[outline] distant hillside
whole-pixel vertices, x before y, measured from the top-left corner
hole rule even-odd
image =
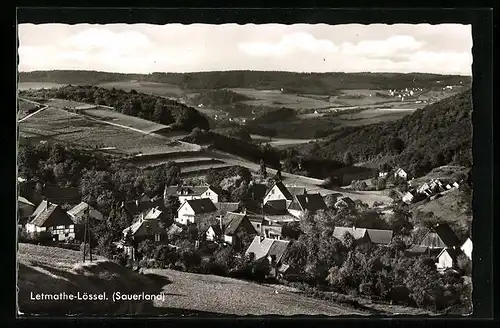
[[[394,162],[407,170],[414,176],[422,176],[434,168],[448,164],[454,164],[471,167],[472,163],[472,123],[471,119],[472,103],[471,89],[427,106],[397,121],[375,124],[363,127],[345,128],[340,132],[330,137],[310,152],[314,155],[330,159],[343,159],[349,152],[355,162],[363,162],[379,156],[394,156]]]
[[[206,117],[193,108],[187,106],[177,101],[132,91],[128,92],[122,90],[112,89],[108,89],[92,86],[76,86],[68,85],[57,89],[46,89],[25,91],[21,91],[20,96],[30,96],[50,98],[57,98],[101,105],[114,107],[118,111],[124,114],[138,117],[166,125],[170,125],[174,129],[178,129],[189,131],[196,127],[207,129],[209,128],[209,123]]]
[[[406,74],[396,73],[303,73],[268,71],[228,71],[184,73],[123,74],[89,71],[35,71],[33,72],[20,72],[19,77],[19,82],[50,82],[64,84],[97,84],[107,82],[122,81],[134,79],[138,80],[177,85],[183,89],[202,90],[208,90],[229,88],[282,89],[286,93],[296,93],[330,95],[336,95],[340,89],[400,89],[410,87],[432,88],[447,85],[457,85],[461,82],[465,85],[471,84],[471,77],[465,76],[449,76],[433,74],[413,73]]]
[[[206,105],[230,105],[234,103],[248,100],[252,100],[252,98],[246,96],[227,89],[214,89],[216,90],[211,90],[203,92],[192,99],[195,103]]]

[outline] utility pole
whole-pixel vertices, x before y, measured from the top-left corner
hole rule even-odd
[[[83,262],[85,262],[87,254],[87,242],[88,244],[89,259],[91,263],[92,261],[92,253],[91,240],[90,219],[89,220],[90,214],[89,216],[90,209],[90,205],[89,205],[86,210],[85,220],[84,227],[84,237],[83,241],[84,245],[83,254]]]

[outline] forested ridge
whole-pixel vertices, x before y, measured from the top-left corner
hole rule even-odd
[[[174,129],[179,129],[189,131],[196,127],[204,129],[209,129],[209,123],[206,117],[204,116],[195,109],[173,100],[137,92],[133,90],[129,92],[117,89],[107,89],[94,86],[78,86],[68,85],[57,89],[47,89],[24,91],[20,92],[20,96],[31,96],[49,98],[57,98],[93,104],[109,106],[122,113],[128,115],[142,118],[166,125],[170,125]]]
[[[422,175],[437,167],[448,164],[458,164],[471,168],[472,162],[472,96],[471,89],[427,106],[397,121],[382,123],[356,128],[346,128],[322,142],[311,153],[316,156],[324,158],[341,160],[349,153],[357,163],[383,156],[394,156],[395,163],[409,171],[411,175],[416,176]]]
[[[304,73],[273,71],[227,71],[180,73],[125,74],[90,71],[56,71],[47,71],[19,72],[19,82],[49,82],[65,84],[95,84],[120,81],[137,80],[178,85],[183,89],[206,90],[229,88],[282,89],[286,93],[302,93],[332,95],[338,94],[338,90],[343,89],[399,89],[409,87],[420,87],[424,88],[437,87],[444,85],[458,85],[460,81],[464,84],[470,84],[472,77],[464,76],[457,76],[417,73],[350,73],[333,72],[325,73]]]

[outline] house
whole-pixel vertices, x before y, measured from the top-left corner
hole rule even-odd
[[[425,196],[430,196],[432,192],[431,189],[430,185],[426,183],[424,183],[417,189],[417,193],[427,195]]]
[[[462,253],[461,249],[457,247],[453,247],[451,248],[446,248],[442,249],[442,250],[437,257],[437,259],[436,266],[438,270],[443,270],[451,268],[455,268],[457,264],[457,260],[458,256]]]
[[[209,198],[214,204],[219,202],[219,201],[222,196],[222,190],[215,186],[209,185],[204,186],[170,186],[165,188],[164,195],[165,200],[169,197],[178,197],[180,203],[183,204],[187,200]]]
[[[408,204],[411,204],[413,202],[414,198],[414,196],[412,192],[408,192],[402,197],[402,201]]]
[[[297,280],[300,276],[300,270],[297,266],[293,265],[285,264],[281,264],[278,268],[277,273],[278,271],[278,277],[279,279],[283,279],[289,281],[293,281]]]
[[[458,188],[459,188],[459,183],[458,182],[454,182],[453,185],[453,187]]]
[[[206,239],[207,241],[216,242],[220,240],[223,235],[223,231],[220,225],[221,224],[214,224],[209,227],[206,232]]]
[[[429,185],[429,186],[431,190],[437,192],[442,191],[446,190],[445,189],[442,183],[439,179],[435,179],[434,181],[433,179]]]
[[[296,216],[291,215],[287,208],[289,205],[287,200],[281,199],[279,200],[270,200],[263,205],[262,208],[261,213],[266,221],[273,223],[277,223],[292,222],[300,220]]]
[[[240,239],[242,235],[257,235],[258,233],[250,221],[245,214],[241,213],[233,213],[229,212],[224,218],[224,223],[222,224],[223,234],[223,241],[228,244],[233,245],[238,245],[241,241]]]
[[[460,246],[460,242],[458,238],[449,226],[448,224],[438,224],[429,231],[424,237],[420,243],[420,247],[421,246],[427,247],[431,249],[438,249],[451,248],[455,246]]]
[[[175,218],[175,221],[181,224],[186,225],[189,223],[195,223],[196,217],[209,213],[218,211],[213,202],[208,198],[204,198],[202,199],[193,199],[184,201],[177,211],[177,218]]]
[[[28,222],[30,217],[31,217],[35,210],[35,205],[29,201],[25,198],[20,196],[18,196],[18,224],[22,226],[23,226]]]
[[[141,199],[136,199],[135,201],[123,202],[121,206],[125,211],[129,217],[130,217],[134,220],[138,219],[141,215],[145,214],[153,208],[157,208],[161,210],[165,210],[165,207],[163,198],[156,198],[152,199],[148,197],[143,197],[146,195],[142,195]],[[167,213],[164,214],[167,215]]]
[[[174,237],[179,235],[183,231],[182,227],[175,223],[173,223],[167,230],[167,236],[169,240],[173,239]]]
[[[445,186],[447,190],[453,189],[452,188],[450,184],[449,184],[448,184]]]
[[[103,214],[92,207],[88,204],[84,202],[81,202],[81,203],[77,205],[68,211],[68,213],[74,222],[78,224],[83,223],[86,216],[88,212],[89,217],[95,220],[100,221],[104,220]]]
[[[413,246],[406,250],[405,249],[405,254],[410,257],[426,255],[427,254],[429,254],[429,248],[425,246],[415,245],[413,245]]]
[[[283,227],[281,225],[270,222],[266,222],[262,227],[262,233],[259,235],[266,238],[273,239],[281,240],[282,238],[282,231]]]
[[[472,260],[472,254],[473,244],[471,239],[469,238],[467,238],[467,239],[462,245],[460,248],[463,252],[469,259],[470,260]]]
[[[259,236],[256,236],[253,240],[251,244],[246,251],[245,255],[250,257],[254,262],[266,265],[269,269],[269,274],[276,276],[278,275],[278,268],[281,267],[282,261],[287,250],[290,242],[288,241],[267,238]]]
[[[55,186],[44,186],[42,192],[43,197],[48,201],[52,203],[63,204],[77,204],[81,202],[81,196],[78,188],[74,187],[64,187],[66,188]]]
[[[338,199],[334,206],[335,208],[340,209],[354,209],[355,207],[355,203],[351,198],[347,197],[343,197],[339,199]]]
[[[278,200],[285,200],[291,203],[295,195],[299,195],[307,193],[304,187],[288,186],[288,187],[284,185],[281,181],[277,181],[274,185],[266,194],[263,200],[263,204],[265,204],[269,201]]]
[[[136,244],[144,240],[149,239],[153,240],[156,242],[165,241],[167,234],[165,230],[161,226],[160,221],[153,216],[141,218],[136,222],[122,231],[124,240],[129,236]]]
[[[326,202],[325,204],[323,197],[318,193],[313,194],[306,194],[298,195],[294,196],[294,200],[293,201],[288,208],[289,213],[296,217],[300,218],[306,211],[315,212],[319,210],[323,210],[327,209]]]
[[[230,202],[217,202],[219,203],[214,203],[214,204],[217,209],[217,215],[223,215],[228,212],[237,212],[240,208],[240,203]]]
[[[26,231],[29,233],[36,233],[49,232],[53,241],[66,241],[74,239],[77,239],[78,229],[77,230],[73,221],[66,211],[63,210],[59,205],[51,203],[47,201],[43,201],[35,211],[36,215],[32,218],[30,222],[26,224]]]
[[[394,176],[394,177],[398,177],[402,179],[407,180],[408,178],[408,173],[404,170],[405,169],[399,168],[395,171]]]

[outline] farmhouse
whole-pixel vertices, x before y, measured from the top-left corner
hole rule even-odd
[[[26,231],[29,233],[39,233],[48,232],[54,241],[65,241],[73,239],[76,239],[78,231],[75,231],[75,225],[70,217],[59,205],[51,203],[47,201],[43,201],[35,211],[37,214],[30,222],[26,224]]]
[[[186,200],[179,208],[177,212],[177,218],[175,218],[175,221],[181,224],[186,225],[189,223],[195,223],[196,218],[204,214],[215,212],[218,210],[213,203],[209,198],[204,198],[202,199],[196,199]]]
[[[282,260],[288,248],[290,242],[281,240],[271,239],[259,236],[256,236],[247,250],[246,249],[245,255],[250,257],[253,262],[259,263],[264,265],[268,268],[271,275],[277,276],[278,270],[282,263]]]
[[[18,196],[18,224],[22,226],[24,226],[28,221],[30,217],[34,213],[35,209],[35,205],[29,201],[25,198],[24,197]]]
[[[295,217],[299,218],[307,211],[311,212],[315,212],[319,210],[323,210],[327,209],[327,207],[322,196],[318,193],[313,194],[308,194],[298,195],[294,196],[294,200],[293,201],[288,208],[288,211]]]
[[[351,198],[347,197],[343,197],[339,199],[338,199],[334,206],[338,209],[353,209],[355,208],[355,204],[353,200]]]
[[[74,187],[66,187],[66,188],[55,186],[44,186],[43,191],[42,189],[42,194],[46,200],[53,203],[62,204],[78,204],[81,200],[81,196],[78,188]]]
[[[407,180],[408,178],[408,174],[404,169],[400,168],[399,168],[395,171],[394,176],[397,177],[398,177],[402,179]]]
[[[473,244],[471,239],[469,238],[467,238],[467,239],[462,245],[460,248],[467,257],[471,260],[472,260],[472,254]]]
[[[272,223],[277,223],[292,222],[300,220],[296,216],[291,215],[287,208],[287,200],[282,199],[280,200],[271,200],[266,203],[262,206],[262,214],[265,220]]]
[[[166,199],[169,197],[178,197],[180,204],[184,203],[184,201],[196,199],[209,198],[214,204],[219,202],[219,200],[222,195],[222,190],[217,187],[209,185],[204,186],[170,186],[165,188],[164,197]]]
[[[393,234],[392,230],[371,229],[351,227],[335,227],[334,229],[333,236],[340,241],[344,242],[344,238],[346,233],[351,235],[358,244],[368,248],[373,245],[382,246],[386,246],[390,244],[392,240]]]
[[[84,223],[85,218],[88,213],[89,218],[100,221],[104,220],[103,214],[92,207],[88,204],[84,202],[81,202],[81,203],[77,205],[68,211],[69,215],[76,224]]]
[[[431,249],[438,249],[451,248],[455,246],[460,246],[460,242],[458,238],[455,234],[447,224],[438,224],[429,231],[424,237],[420,243],[420,247],[421,246],[427,247]]]
[[[418,193],[428,195],[426,196],[430,196],[430,189],[431,189],[429,185],[426,183],[425,183],[421,185],[417,190]]]
[[[160,225],[160,221],[153,217],[145,217],[138,220],[138,221],[123,230],[123,236],[124,240],[127,236],[130,236],[134,242],[138,243],[146,239],[150,239],[159,242],[165,240],[166,232]]]
[[[393,232],[392,230],[372,229],[366,229],[368,237],[369,237],[371,244],[377,245],[380,246],[386,246],[390,244],[392,242]]]
[[[134,201],[122,203],[122,207],[126,212],[128,216],[135,220],[143,214],[147,213],[149,211],[154,208],[164,209],[164,202],[162,198],[158,199],[149,199],[143,196],[142,200],[138,199]]]
[[[437,259],[436,266],[438,270],[442,270],[451,268],[455,268],[457,264],[457,260],[458,256],[462,253],[461,249],[457,247],[454,247],[450,248],[445,248],[441,251],[437,257]]]
[[[306,191],[304,187],[289,186],[285,186],[281,181],[277,181],[272,188],[268,191],[263,200],[263,204],[265,204],[269,201],[278,200],[285,200],[291,203],[295,195],[302,195],[306,193]]]

